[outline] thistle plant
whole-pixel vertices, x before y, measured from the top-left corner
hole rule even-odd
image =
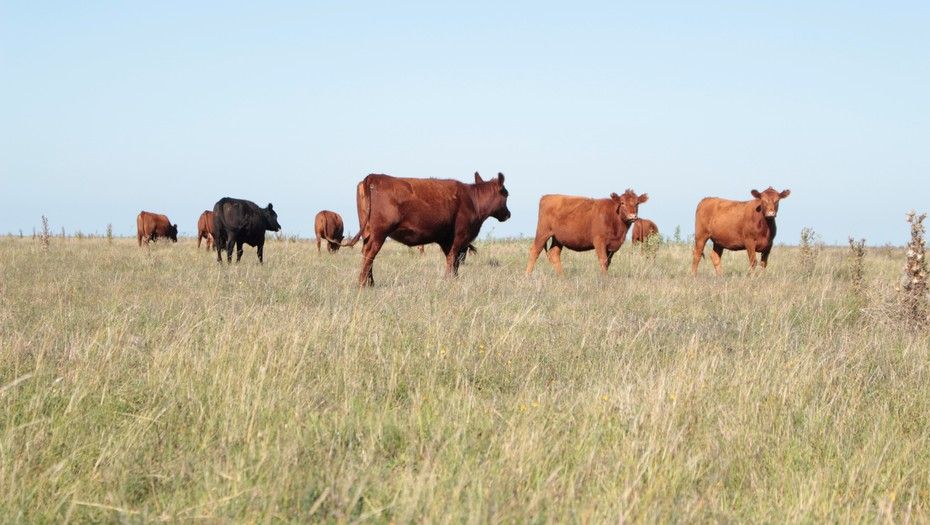
[[[923,222],[926,217],[926,213],[918,215],[914,210],[907,214],[907,220],[911,227],[911,238],[906,248],[906,259],[901,287],[903,316],[909,323],[921,328],[930,324],[930,315],[928,315],[928,292],[927,279],[928,273],[925,255],[925,229]]]

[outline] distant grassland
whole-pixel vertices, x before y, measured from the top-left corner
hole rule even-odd
[[[863,294],[854,293],[845,248],[818,249],[808,270],[797,248],[777,247],[766,274],[747,279],[745,253],[724,254],[725,277],[715,279],[707,259],[697,280],[689,277],[690,247],[661,245],[653,262],[627,244],[614,259],[609,276],[600,276],[594,253],[564,253],[565,278],[557,279],[543,253],[533,277],[523,276],[530,241],[481,242],[456,279],[442,279],[443,264],[435,244],[424,254],[390,243],[375,262],[376,289],[358,290],[359,249],[319,257],[308,242],[268,242],[264,267],[248,249],[240,265],[222,266],[190,240],[138,249],[134,240],[54,239],[46,252],[37,241],[3,238],[0,249],[0,520],[11,522],[114,521],[224,521],[527,522],[706,521],[767,522],[930,521],[930,335],[909,333],[883,317],[903,263],[901,250],[868,249]]]

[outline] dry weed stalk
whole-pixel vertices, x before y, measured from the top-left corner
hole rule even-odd
[[[864,267],[865,245],[865,239],[861,239],[857,241],[853,238],[849,237],[851,267],[851,278],[853,290],[855,294],[861,296],[864,290]]]
[[[641,252],[649,261],[654,261],[657,255],[659,247],[662,243],[662,237],[656,233],[651,233],[640,245]]]
[[[112,244],[113,240],[113,230],[112,223],[108,223],[107,225],[106,232],[106,236],[108,244]]]
[[[907,214],[907,219],[911,227],[911,238],[907,246],[903,281],[901,286],[903,313],[907,321],[919,327],[924,327],[930,324],[930,317],[928,305],[927,268],[925,253],[925,229],[923,222],[926,217],[926,213],[918,215],[914,210]]]
[[[50,244],[50,237],[51,237],[48,219],[46,216],[42,215],[41,220],[42,224],[41,239],[42,245],[44,249],[48,249]]]
[[[803,275],[809,276],[813,274],[815,260],[814,245],[816,238],[816,233],[812,228],[804,227],[801,232],[800,239],[801,260],[800,263]]]

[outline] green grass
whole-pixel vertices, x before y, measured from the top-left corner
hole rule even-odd
[[[724,255],[725,277],[715,279],[707,259],[697,280],[689,278],[689,248],[661,245],[653,263],[627,244],[615,258],[609,276],[600,276],[593,253],[564,253],[565,278],[555,278],[544,253],[533,276],[523,277],[529,241],[481,242],[456,279],[444,279],[437,246],[424,255],[390,244],[375,262],[376,289],[358,290],[359,249],[321,256],[306,242],[269,242],[263,267],[251,249],[238,266],[221,266],[189,240],[139,250],[131,240],[53,240],[48,251],[29,239],[1,239],[0,255],[0,518],[10,522],[115,521],[389,521],[492,522],[738,521],[743,522],[930,521],[930,336],[908,332],[882,316],[904,260],[895,250],[868,250],[863,297],[853,292],[844,248],[820,251],[811,275],[800,276],[798,249],[778,247],[766,274],[747,279],[744,253]]]

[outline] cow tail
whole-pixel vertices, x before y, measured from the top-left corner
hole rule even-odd
[[[343,245],[352,247],[361,239],[367,239],[370,235],[369,228],[369,224],[371,212],[371,189],[369,185],[368,176],[363,181],[358,184],[357,189],[357,208],[359,220],[359,231],[351,240]]]
[[[477,249],[473,244],[469,244],[467,248],[468,252],[469,252],[476,255],[478,254],[478,250]]]

